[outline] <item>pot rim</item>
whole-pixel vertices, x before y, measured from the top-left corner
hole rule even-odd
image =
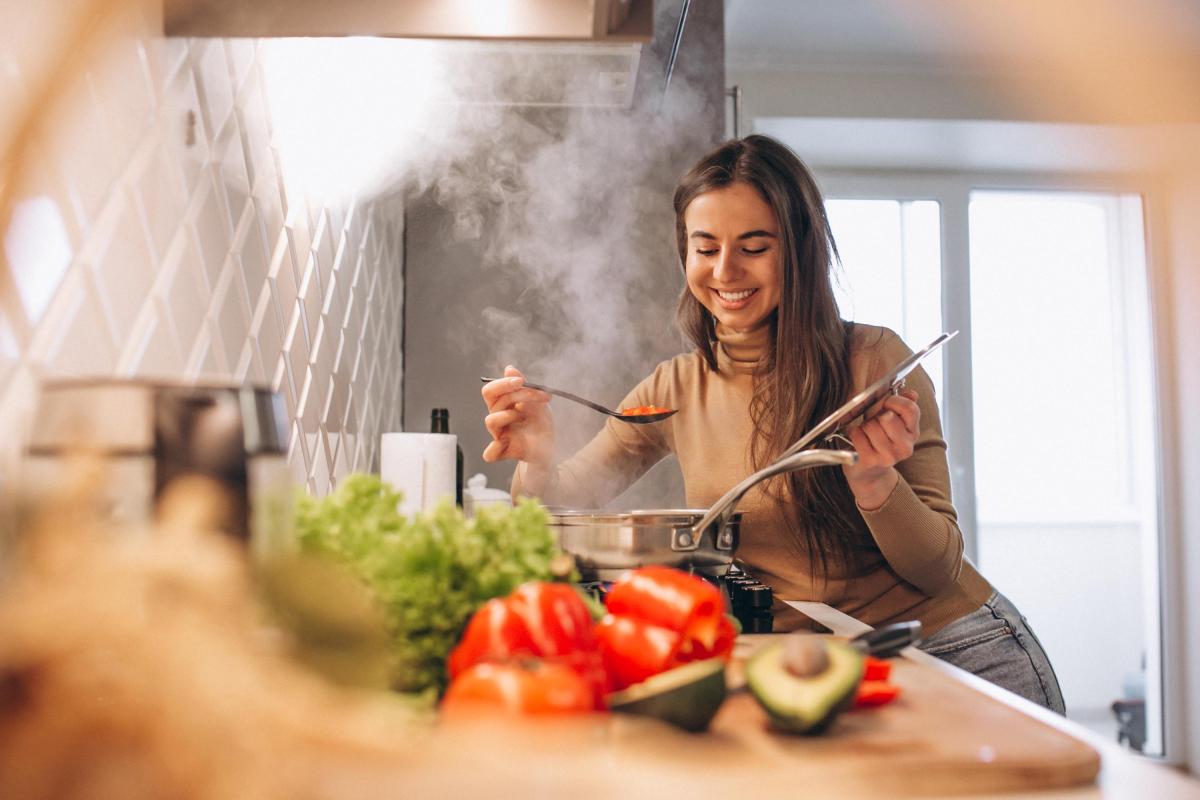
[[[627,511],[568,509],[553,509],[549,511],[552,525],[595,525],[600,524],[627,525],[632,524],[655,525],[677,525],[691,527],[700,521],[707,513],[709,509],[638,509]],[[742,512],[735,512],[730,519],[730,524],[737,525],[741,520]]]

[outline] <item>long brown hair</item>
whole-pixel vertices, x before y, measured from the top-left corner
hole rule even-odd
[[[690,203],[701,194],[739,182],[754,187],[775,212],[779,229],[781,289],[778,308],[770,314],[771,335],[768,351],[755,376],[750,412],[754,430],[750,455],[755,469],[765,466],[847,399],[852,385],[849,364],[849,324],[840,319],[830,275],[838,255],[819,189],[809,170],[791,150],[774,139],[757,134],[724,143],[697,162],[681,180],[674,195],[677,245],[682,266],[687,267],[687,232],[683,216]],[[841,470],[821,468],[790,473],[768,485],[768,491],[782,505],[800,533],[794,541],[819,561],[826,578],[831,554],[852,568],[862,539],[862,522],[853,517],[854,502]],[[685,286],[678,304],[677,322],[713,371],[717,371],[715,319]]]

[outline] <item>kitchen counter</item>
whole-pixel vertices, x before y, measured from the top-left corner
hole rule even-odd
[[[761,710],[747,693],[736,692],[728,698],[707,734],[693,735],[667,728],[655,720],[619,715],[533,720],[504,719],[443,727],[413,747],[402,777],[387,782],[411,796],[465,797],[512,796],[569,797],[574,800],[752,795],[756,798],[837,797],[959,797],[1043,800],[1147,797],[1200,799],[1200,782],[1177,771],[1133,754],[1040,707],[911,648],[893,666],[893,681],[903,689],[900,699],[886,706],[843,714],[826,733],[811,737],[788,736],[771,731]],[[823,604],[803,603],[795,607],[840,635],[853,636],[867,627]],[[740,636],[734,663],[766,639],[770,634]],[[379,796],[377,782],[363,796]],[[358,797],[352,790],[336,796]]]
[[[1200,780],[1181,771],[1136,754],[1065,718],[915,648],[908,648],[900,655],[906,659],[921,664],[956,682],[1087,744],[1099,753],[1101,762],[1099,774],[1094,784],[1070,789],[1008,792],[994,796],[1015,800],[1034,798],[1038,800],[1091,800],[1095,798],[1155,798],[1161,800],[1200,798]],[[791,602],[792,606],[838,635],[851,637],[870,629],[867,625],[822,603],[808,602]],[[975,794],[971,797],[992,796]]]

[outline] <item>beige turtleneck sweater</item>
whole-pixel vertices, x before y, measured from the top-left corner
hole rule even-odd
[[[779,600],[820,600],[873,626],[913,619],[921,620],[926,638],[951,621],[977,609],[991,594],[991,587],[963,556],[963,542],[951,501],[946,452],[932,383],[920,367],[907,377],[907,386],[919,393],[920,431],[913,455],[896,466],[901,478],[884,505],[873,511],[858,510],[865,547],[854,575],[843,564],[830,560],[828,579],[812,563],[779,503],[767,496],[760,485],[751,489],[737,506],[743,516],[737,555],[753,576],[771,586],[777,599],[775,629],[784,630],[810,626],[808,620]],[[749,454],[752,426],[749,413],[754,371],[767,345],[768,324],[751,331],[735,333],[718,326],[717,371],[712,371],[696,351],[662,363],[625,398],[621,407],[656,405],[680,410],[661,424],[634,426],[610,420],[591,442],[555,469],[541,499],[549,504],[594,509],[611,500],[670,452],[677,456],[684,478],[688,505],[704,509],[752,471]],[[851,338],[852,394],[857,393],[911,353],[897,334],[885,328],[855,324]],[[519,470],[513,485],[514,494],[521,493]]]

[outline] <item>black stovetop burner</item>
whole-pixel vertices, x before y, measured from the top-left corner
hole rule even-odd
[[[725,600],[727,610],[739,621],[743,633],[771,633],[773,624],[773,596],[771,588],[751,576],[743,570],[734,565],[726,575],[717,577],[696,573],[720,589]],[[579,585],[599,602],[603,603],[608,590],[612,586],[612,581],[587,581]]]

